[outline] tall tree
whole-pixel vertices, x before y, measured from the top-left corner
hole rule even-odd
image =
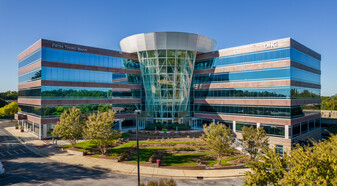
[[[298,145],[289,154],[285,153],[282,159],[275,150],[264,148],[264,153],[259,156],[259,161],[252,161],[248,163],[248,167],[250,167],[251,171],[246,173],[246,177],[244,183],[246,185],[337,185],[337,135],[332,135],[329,139],[322,142],[313,142],[313,147],[306,146],[302,147]]]
[[[262,127],[256,128],[258,129],[253,128],[253,126],[248,127],[244,126],[242,129],[242,143],[243,149],[249,153],[250,157],[251,160],[255,160],[257,156],[261,153],[262,148],[267,145],[268,141],[268,139],[267,135],[265,131]]]
[[[207,144],[207,146],[217,155],[218,163],[216,164],[220,165],[222,157],[227,154],[231,153],[235,150],[230,146],[233,144],[234,140],[233,134],[232,130],[225,125],[218,122],[216,123],[218,124],[212,123],[207,127],[206,123],[203,127],[205,135],[204,133],[201,137]]]
[[[280,155],[280,154],[274,150],[270,148],[266,147],[263,147],[263,155],[260,155],[258,158],[259,161],[251,161],[246,165],[252,170],[247,172],[246,173],[246,177],[244,181],[244,185],[280,185],[280,181],[283,179],[284,175],[289,163],[289,156],[285,152],[282,159]]]
[[[0,114],[1,116],[8,115],[10,116],[11,121],[12,121],[14,114],[15,114],[20,111],[21,111],[21,110],[17,103],[15,102],[13,102],[9,104],[4,106],[4,107],[1,108]]]
[[[121,137],[121,132],[119,131],[113,130],[113,128],[114,122],[113,122],[115,115],[115,110],[114,112],[110,110],[107,112],[102,112],[98,111],[96,115],[94,112],[91,116],[89,116],[87,121],[86,122],[86,126],[83,133],[85,138],[90,140],[92,143],[96,144],[100,151],[102,155],[106,154],[107,148],[110,145],[114,143],[117,139]]]
[[[52,134],[53,136],[62,138],[64,140],[68,140],[74,148],[76,144],[80,137],[82,137],[83,129],[84,125],[85,117],[82,116],[82,114],[81,110],[75,107],[71,107],[68,111],[65,110],[62,114],[61,113],[60,120],[54,128]]]

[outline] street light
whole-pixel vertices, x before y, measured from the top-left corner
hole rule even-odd
[[[138,172],[137,170],[138,178],[138,186],[140,186],[140,173],[139,158],[139,143],[138,132],[139,134],[138,129],[138,118],[141,112],[141,110],[135,110],[136,120],[136,133],[137,149],[137,168]]]

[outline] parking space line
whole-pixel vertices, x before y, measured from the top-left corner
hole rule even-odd
[[[0,152],[0,155],[5,156],[4,154]]]
[[[11,155],[13,155],[8,151],[6,152]]]
[[[19,154],[17,151],[13,150],[16,154]]]

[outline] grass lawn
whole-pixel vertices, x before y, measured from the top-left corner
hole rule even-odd
[[[238,156],[227,158],[225,158],[221,160],[221,164],[229,166],[231,165],[233,165],[227,162],[228,161],[229,161],[245,157],[249,156],[247,155],[240,155],[242,156]],[[210,160],[212,161],[208,161],[207,164],[209,166],[213,167],[215,163],[216,165],[217,161],[218,160]]]
[[[92,148],[96,148],[98,146],[95,144],[89,142],[91,141],[83,141],[85,142],[80,142],[75,145],[75,146],[83,149],[84,150],[88,150]],[[73,146],[71,145],[67,145],[63,146],[63,148],[70,148]]]
[[[215,154],[209,151],[207,152],[203,152],[183,154],[175,154],[175,150],[180,151],[189,151],[180,148],[188,148],[192,150],[196,150],[200,148],[206,148],[206,146],[190,146],[197,143],[202,143],[202,141],[196,141],[174,142],[148,142],[142,141],[144,142],[140,142],[140,162],[143,163],[148,162],[148,161],[152,154],[156,152],[156,150],[170,150],[169,153],[164,156],[162,161],[164,161],[165,166],[196,166],[196,160],[199,159],[205,163],[206,161],[208,166],[212,167],[218,162],[215,160],[210,156],[208,160],[205,156]],[[104,158],[112,159],[117,157],[129,149],[136,146],[136,141],[132,141],[112,148],[107,151],[108,156]],[[76,144],[76,147],[79,147],[81,151],[85,150],[89,150],[98,146],[89,142],[91,141],[81,142]],[[229,161],[245,157],[248,155],[240,155],[235,157],[225,158],[220,161],[224,165],[230,166],[231,164],[227,162]],[[132,157],[126,161],[134,163],[137,161],[137,155],[133,153]],[[187,146],[177,147],[176,144],[190,144]],[[158,146],[148,146],[142,147],[143,144],[148,145],[160,145]],[[72,145],[67,145],[62,148],[70,148]],[[92,157],[99,157],[99,154],[96,154]]]
[[[195,166],[196,164],[194,160],[192,160],[192,158],[204,156],[210,154],[212,154],[212,152],[203,152],[205,153],[200,153],[182,154],[174,154],[168,155],[164,157],[164,161],[166,166]]]

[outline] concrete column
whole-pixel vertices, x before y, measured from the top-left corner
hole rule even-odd
[[[258,123],[256,125],[258,129],[261,125],[262,124]]]
[[[38,136],[41,140],[42,136],[41,134],[42,132],[42,128],[40,128],[44,125],[40,124],[39,125],[39,132]]]
[[[47,132],[48,124],[44,124],[46,125],[43,125],[43,137],[47,137]]]
[[[236,132],[236,121],[233,121],[233,132]]]
[[[300,135],[302,134],[301,130],[302,132],[302,128],[301,125],[302,127],[302,122],[299,123],[300,127]]]
[[[31,133],[32,131],[34,135],[35,127],[35,123],[33,121],[32,126],[32,130]]]
[[[212,122],[215,123],[215,119],[212,119]]]
[[[285,139],[289,139],[289,126],[287,125],[285,125]]]
[[[119,130],[122,130],[122,120],[120,120],[122,119],[118,120],[119,126]]]

